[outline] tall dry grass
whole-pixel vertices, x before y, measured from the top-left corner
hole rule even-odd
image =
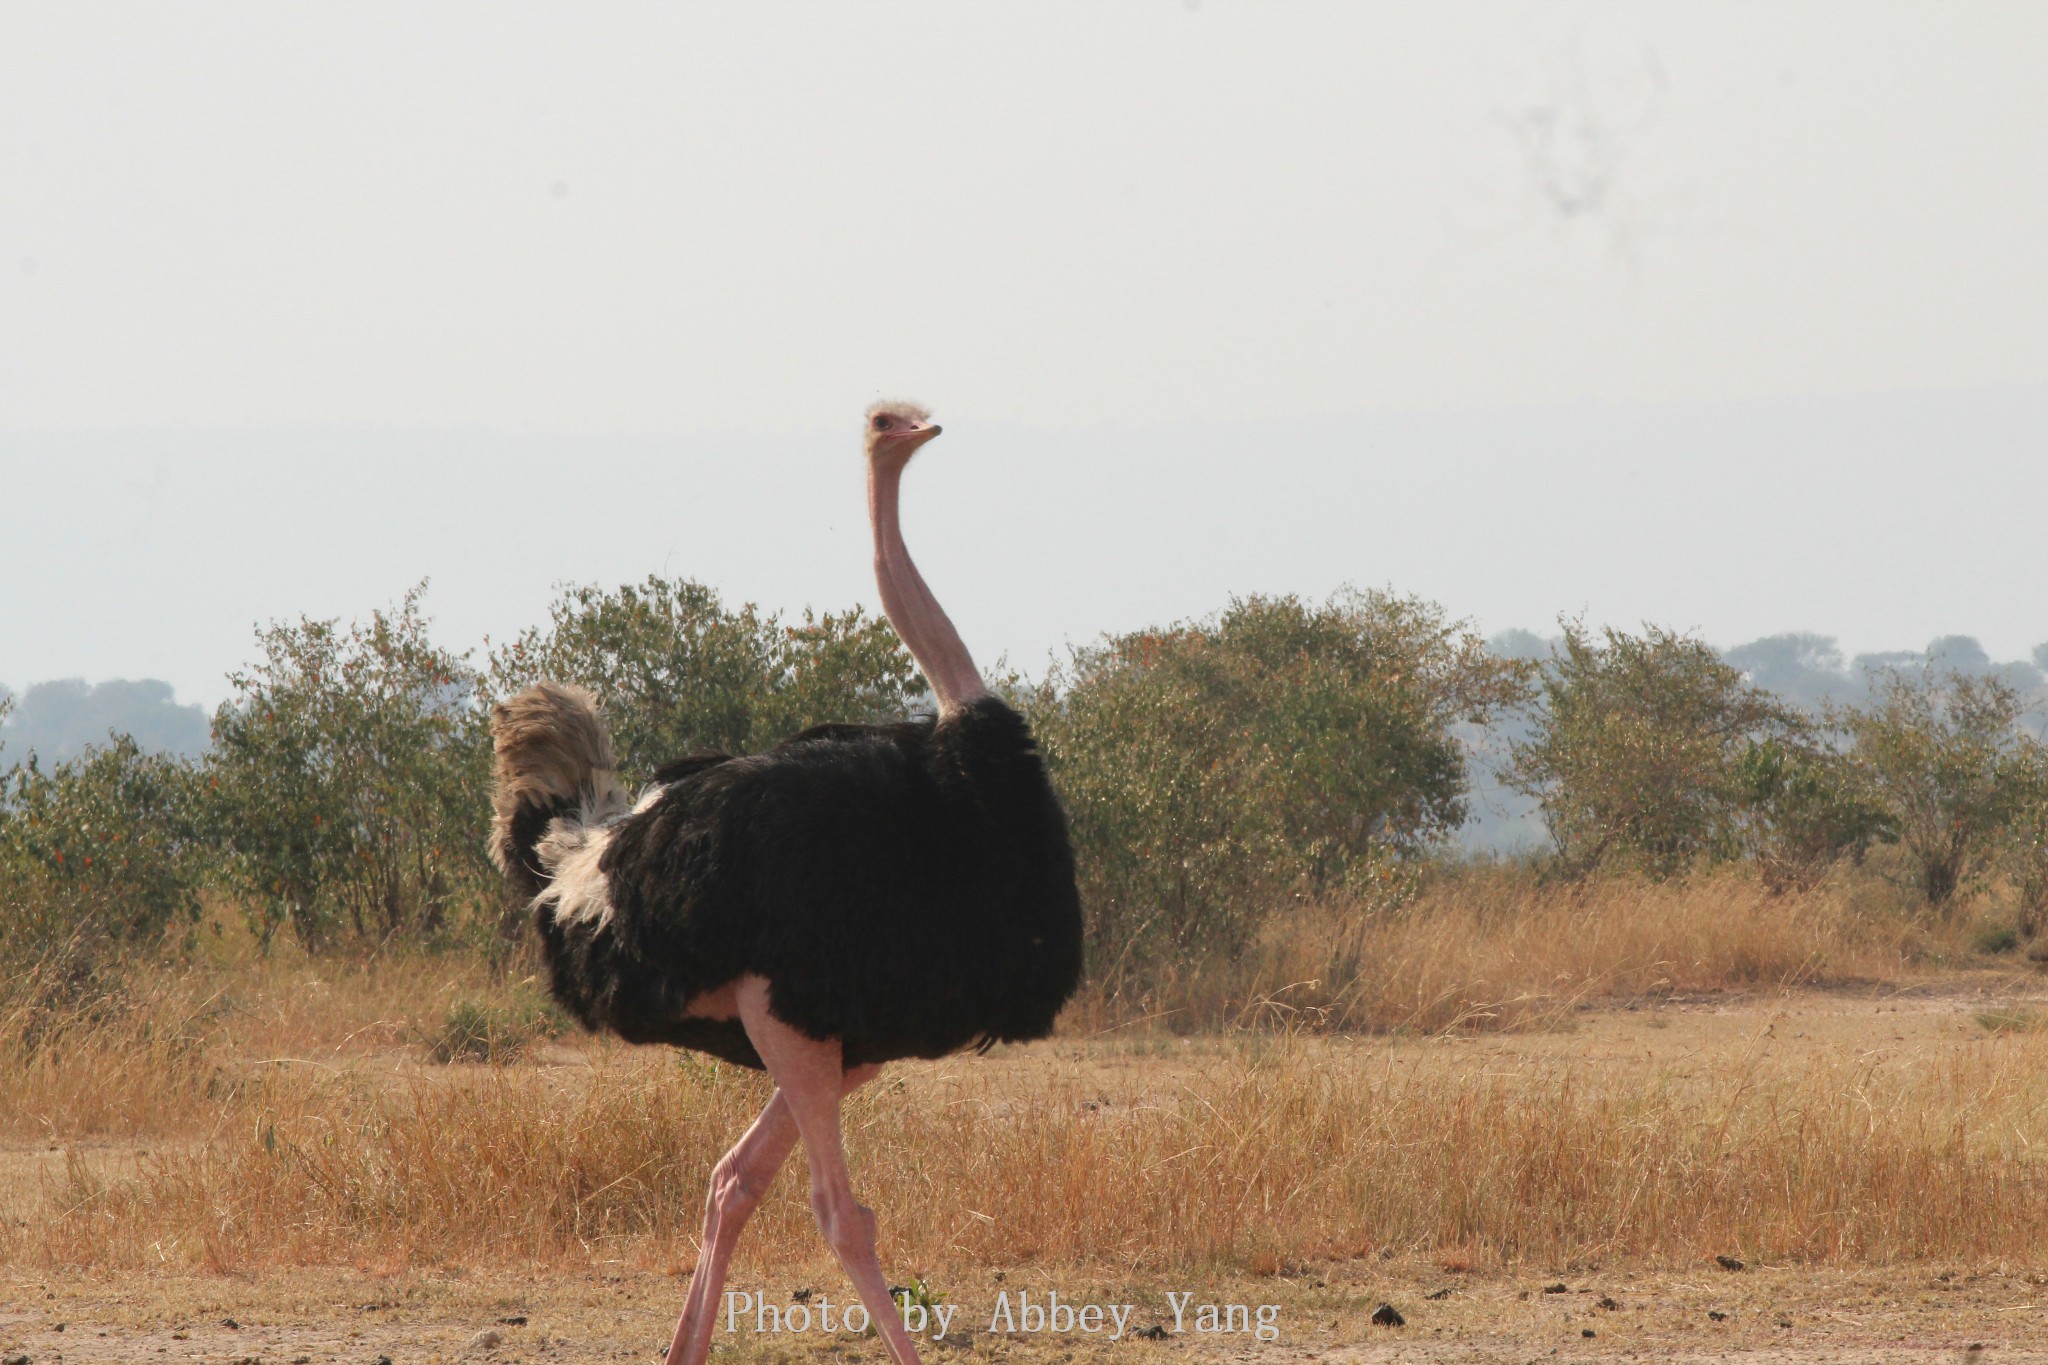
[[[1789,1047],[1763,1029],[1692,1049],[1681,1064],[1471,1039],[1475,1033],[1543,1023],[1588,1001],[1802,980],[1908,979],[1962,950],[1959,942],[1833,891],[1776,899],[1741,881],[1548,888],[1505,875],[1442,884],[1398,914],[1309,913],[1281,926],[1239,965],[1192,968],[1170,983],[1189,1017],[1233,1026],[1187,1043],[1142,1030],[1170,1001],[1085,1001],[1058,1041],[1027,1050],[895,1070],[849,1103],[847,1130],[861,1188],[881,1210],[890,1263],[918,1268],[1035,1262],[1162,1268],[1215,1264],[1251,1269],[1391,1249],[1484,1261],[1687,1260],[1712,1251],[1851,1263],[1932,1256],[2040,1261],[2048,1233],[2048,1035],[2015,1029],[1945,1045]],[[533,987],[431,958],[329,969],[302,962],[222,963],[170,975],[142,972],[28,1031],[0,1018],[0,1135],[39,1162],[0,1202],[0,1258],[47,1265],[251,1267],[281,1263],[686,1263],[710,1164],[767,1098],[762,1078],[664,1051],[575,1039],[504,1066],[434,1066],[424,1042],[452,1008],[513,1002]],[[820,1259],[800,1174],[782,1180],[744,1246],[754,1269]]]
[[[1262,1266],[1393,1249],[1478,1261],[1691,1260],[1716,1252],[1826,1262],[1945,1257],[2038,1261],[2048,1238],[2048,1040],[2032,1035],[1991,1041],[1954,1055],[1780,1057],[1739,1047],[1692,1067],[1614,1075],[1559,1059],[1473,1058],[1464,1047],[1314,1042],[1219,1053],[1169,1085],[1120,1088],[1073,1066],[934,1066],[855,1099],[846,1126],[861,1187],[880,1209],[891,1263],[929,1270],[964,1265]],[[35,1214],[5,1236],[9,1257],[62,1265],[196,1264],[223,1270],[304,1261],[490,1262],[684,1259],[711,1162],[767,1097],[759,1078],[622,1050],[591,1068],[502,1067],[385,1087],[360,1074],[270,1076],[239,1091],[205,1141],[156,1152],[128,1177],[110,1180],[76,1156]],[[811,1263],[822,1256],[800,1178],[785,1177],[748,1238],[754,1267]]]
[[[409,1048],[433,1038],[458,1001],[493,1001],[509,1011],[529,1007],[539,988],[535,982],[505,981],[475,961],[432,957],[320,963],[285,953],[276,958],[170,967],[140,961],[106,967],[82,979],[32,968],[0,987],[0,1139],[69,1141],[187,1134],[203,1130],[220,1115],[220,1096],[266,1069],[331,1071],[381,1059],[387,1064],[406,1060]]]
[[[1112,1028],[1135,1018],[1157,1019],[1183,1032],[1279,1021],[1295,1027],[1372,1032],[1512,1029],[1547,1023],[1585,1003],[1782,984],[1898,981],[1971,959],[1969,920],[1937,922],[1915,915],[1874,878],[1845,878],[1806,892],[1775,894],[1749,872],[1732,871],[1662,884],[1619,878],[1557,885],[1517,867],[1478,867],[1435,877],[1416,898],[1398,905],[1308,904],[1275,913],[1249,951],[1232,960],[1194,960],[1153,969],[1142,992],[1085,992],[1072,1019],[1086,1029]]]

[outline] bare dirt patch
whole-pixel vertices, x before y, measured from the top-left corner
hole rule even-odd
[[[1131,1280],[1101,1275],[979,1277],[942,1287],[959,1310],[945,1338],[919,1341],[928,1358],[1058,1361],[1203,1359],[1476,1362],[1642,1358],[1682,1361],[2048,1361],[2048,1282],[2036,1274],[1923,1266],[1854,1271],[1791,1268],[1544,1271],[1463,1274],[1422,1263],[1341,1263],[1271,1277],[1176,1281]],[[155,1275],[0,1276],[0,1351],[42,1362],[94,1365],[135,1362],[346,1362],[430,1365],[461,1361],[656,1361],[665,1348],[683,1286],[671,1275],[378,1274],[332,1269],[304,1269],[246,1277]],[[1131,1303],[1133,1329],[1165,1331],[1164,1339],[1107,1340],[1104,1332],[989,1330],[998,1295],[1022,1288],[1042,1299],[1048,1288],[1083,1301]],[[745,1321],[716,1337],[714,1360],[883,1362],[887,1357],[873,1337],[820,1331],[760,1334]],[[1277,1340],[1195,1329],[1194,1308],[1203,1301],[1277,1307]],[[798,1287],[827,1293],[835,1277],[816,1266],[769,1282],[739,1281],[735,1286],[787,1305]],[[1381,1304],[1395,1305],[1405,1325],[1387,1329],[1370,1321]],[[1177,1334],[1170,1293],[1192,1294]]]

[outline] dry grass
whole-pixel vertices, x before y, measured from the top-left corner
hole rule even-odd
[[[0,1074],[9,1102],[0,1106],[0,1139],[83,1139],[191,1133],[217,1118],[223,1094],[264,1068],[328,1070],[445,1036],[451,1018],[470,1002],[491,1002],[506,1018],[531,1019],[539,988],[530,982],[509,986],[475,962],[437,958],[318,963],[286,955],[267,961],[201,962],[176,971],[139,963],[85,982],[39,980],[34,972],[0,992]]]
[[[1753,876],[1735,872],[1658,885],[1625,880],[1550,885],[1518,868],[1474,868],[1438,877],[1416,899],[1392,909],[1311,904],[1275,915],[1254,947],[1235,961],[1199,962],[1157,973],[1148,991],[1133,999],[1085,995],[1072,1019],[1080,1028],[1112,1028],[1135,1015],[1163,1020],[1182,1032],[1281,1020],[1294,1027],[1378,1032],[1517,1029],[1550,1024],[1585,1003],[1799,983],[1899,982],[1973,958],[1973,929],[1966,919],[1943,925],[1914,916],[1875,878],[1849,877],[1805,893],[1774,895]]]
[[[1673,1066],[1603,1067],[1566,1054],[1473,1053],[1449,1043],[1216,1045],[1194,1065],[1105,1069],[1046,1056],[921,1068],[855,1101],[847,1121],[856,1169],[885,1207],[890,1256],[913,1266],[1106,1263],[1125,1267],[1262,1266],[1395,1249],[1494,1263],[1624,1258],[1672,1262],[1731,1247],[1765,1259],[1856,1263],[1919,1255],[2031,1261],[2048,1242],[2048,1039],[2024,1034],[1946,1050],[1781,1054],[1754,1040]],[[53,1265],[191,1263],[222,1270],[283,1262],[667,1259],[692,1228],[710,1162],[766,1098],[758,1077],[607,1047],[590,1067],[513,1066],[392,1077],[364,1069],[254,1073],[225,1098],[210,1130],[154,1152],[113,1181],[77,1151],[6,1246],[10,1256]],[[762,1216],[749,1253],[761,1264],[804,1263],[819,1253],[800,1181],[787,1181]]]
[[[2048,1033],[1978,1026],[1974,1001],[1898,1024],[1893,1001],[1806,996],[1729,1015],[1701,1005],[1600,1013],[1575,1006],[1782,981],[1928,977],[1927,960],[1951,949],[1883,917],[1860,922],[1841,896],[1775,900],[1739,883],[1553,891],[1477,881],[1434,891],[1424,910],[1347,922],[1333,915],[1268,942],[1235,988],[1317,981],[1236,1018],[1293,1027],[1231,1030],[1190,1040],[1142,1027],[895,1071],[850,1103],[847,1130],[860,1183],[880,1207],[890,1264],[932,1270],[1024,1264],[1269,1273],[1298,1262],[1389,1253],[1479,1266],[1586,1261],[1680,1264],[1710,1253],[1850,1265],[1929,1257],[2038,1263],[2048,1233]],[[761,1078],[661,1051],[571,1039],[500,1066],[431,1064],[424,1043],[463,1001],[514,1011],[532,989],[433,960],[319,972],[302,963],[215,965],[131,985],[117,1007],[89,1006],[3,1057],[13,1176],[0,1181],[0,1257],[20,1265],[246,1269],[293,1265],[686,1264],[709,1165],[767,1098]],[[747,1268],[811,1265],[821,1257],[800,1179],[784,1178],[744,1243]],[[1381,1028],[1369,1036],[1316,1034],[1334,1021]]]

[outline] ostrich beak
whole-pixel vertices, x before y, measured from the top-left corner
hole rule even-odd
[[[913,452],[942,432],[942,427],[935,423],[923,423],[901,431],[887,434],[882,439],[890,449],[907,454]]]

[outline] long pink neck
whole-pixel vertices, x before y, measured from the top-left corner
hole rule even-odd
[[[869,507],[874,540],[875,568],[884,611],[934,689],[942,712],[953,710],[986,694],[986,688],[962,640],[912,562],[901,533],[898,509],[899,482],[905,461],[870,461],[868,475]]]

